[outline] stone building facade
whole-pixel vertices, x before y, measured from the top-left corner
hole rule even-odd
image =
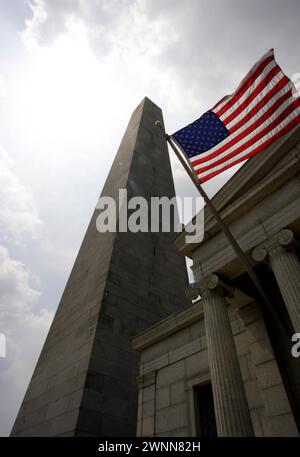
[[[300,424],[300,358],[293,358],[291,336],[300,330],[300,264],[299,260],[300,220],[300,128],[296,128],[262,154],[251,158],[226,184],[212,200],[249,259],[263,284],[278,320],[262,301],[240,262],[207,208],[204,209],[205,237],[201,244],[185,244],[185,233],[180,234],[175,242],[179,251],[193,260],[194,285],[187,290],[191,305],[136,336],[133,340],[134,349],[141,352],[137,436],[299,436]]]

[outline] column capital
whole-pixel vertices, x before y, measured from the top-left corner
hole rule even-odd
[[[292,230],[288,229],[284,229],[260,245],[256,247],[252,254],[255,261],[264,261],[267,257],[279,287],[293,326],[296,332],[300,330],[300,310],[299,306],[300,300],[300,264],[299,259],[295,251],[290,246],[294,240],[294,236]]]
[[[294,240],[294,232],[290,229],[282,229],[281,231],[273,235],[255,248],[252,253],[252,256],[255,261],[260,262],[264,261],[269,256],[271,257],[283,251],[285,247],[291,244]]]
[[[234,288],[230,285],[224,282],[218,275],[214,273],[214,274],[210,275],[202,280],[198,282],[198,289],[201,295],[201,293],[205,293],[209,291],[222,291],[222,294],[227,296],[228,297],[233,297],[234,293]]]

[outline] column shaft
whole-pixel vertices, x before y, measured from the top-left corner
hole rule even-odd
[[[296,332],[300,332],[300,262],[295,252],[289,251],[284,246],[278,246],[269,252],[270,262],[279,287],[287,308],[293,327]]]
[[[253,436],[253,428],[242,378],[236,349],[233,337],[223,290],[219,287],[214,290],[206,290],[204,302],[204,313],[209,355],[214,402],[218,434],[218,436],[228,437],[233,436]]]

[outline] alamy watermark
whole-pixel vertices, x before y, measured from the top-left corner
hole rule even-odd
[[[291,341],[295,343],[292,347],[291,352],[293,357],[295,358],[299,358],[300,356],[300,333],[294,333],[291,339]]]
[[[160,232],[181,232],[183,229],[183,225],[180,220],[187,220],[193,213],[197,215],[185,226],[185,239],[186,243],[198,243],[203,240],[204,232],[204,202],[202,197],[177,197],[169,198],[165,196],[161,197],[151,197],[150,201],[141,196],[135,196],[128,199],[128,194],[126,189],[119,189],[118,201],[111,197],[107,196],[103,196],[99,198],[96,208],[100,210],[100,214],[97,216],[96,223],[97,230],[102,233],[109,232],[149,232],[153,233]]]

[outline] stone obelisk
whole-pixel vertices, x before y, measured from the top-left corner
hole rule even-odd
[[[133,336],[187,305],[184,294],[187,278],[184,258],[178,254],[173,243],[175,233],[114,232],[99,233],[96,227],[96,220],[100,211],[96,209],[93,215],[72,270],[58,308],[11,433],[12,436],[134,436],[136,432],[137,408],[137,377],[138,356],[132,349],[131,340]],[[166,142],[154,126],[156,120],[163,122],[161,109],[146,97],[133,113],[100,196],[111,196],[118,202],[119,188],[128,190],[128,198],[135,195],[143,196],[149,201],[152,196],[162,196],[173,197],[175,193]]]

